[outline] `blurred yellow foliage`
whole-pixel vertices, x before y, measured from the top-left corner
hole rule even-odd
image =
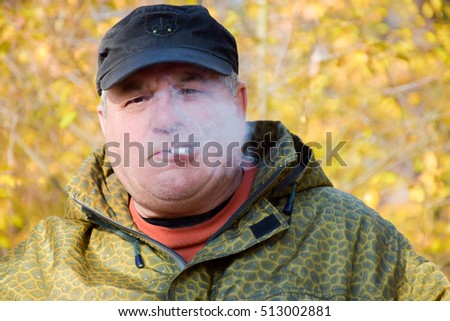
[[[367,1],[363,0],[291,1],[260,0],[256,1],[204,0],[203,4],[234,33],[240,49],[240,75],[249,87],[248,119],[280,119],[306,142],[310,142],[336,187],[354,194],[395,224],[411,241],[417,250],[437,263],[450,276],[450,57],[450,6],[448,1],[434,0]],[[137,6],[161,1],[118,0],[20,1],[4,0],[0,9],[0,155],[0,252],[5,251],[24,239],[39,219],[51,215],[62,215],[65,196],[63,186],[93,148],[103,143],[95,112],[99,101],[94,84],[98,46],[101,36],[118,20]],[[347,142],[339,151],[342,162],[330,158],[329,151],[343,141]],[[199,1],[165,1],[171,4],[193,4]]]

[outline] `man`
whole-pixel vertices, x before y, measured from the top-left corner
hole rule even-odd
[[[106,144],[86,160],[67,186],[68,199],[65,218],[51,217],[38,224],[29,238],[0,261],[1,288],[0,295],[3,300],[431,300],[450,299],[450,283],[435,265],[416,254],[409,243],[393,226],[352,196],[333,188],[309,148],[279,122],[260,121],[245,124],[247,97],[245,84],[238,80],[238,54],[233,36],[200,6],[178,6],[158,5],[138,8],[118,23],[106,34],[100,46],[96,85],[103,104],[97,110]]]

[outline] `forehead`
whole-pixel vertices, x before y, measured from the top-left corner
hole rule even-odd
[[[171,63],[169,64],[157,64],[138,71],[114,86],[110,88],[118,93],[125,93],[141,89],[145,86],[162,78],[169,78],[174,81],[179,82],[190,82],[194,81],[199,82],[205,82],[209,80],[218,80],[222,75],[204,68],[190,64],[176,63]]]

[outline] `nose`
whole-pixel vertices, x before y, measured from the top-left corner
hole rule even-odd
[[[173,88],[169,86],[156,92],[151,100],[154,104],[152,110],[153,112],[151,118],[152,127],[154,132],[160,134],[171,134],[180,131],[183,126],[183,112],[181,107],[177,101],[175,93]]]

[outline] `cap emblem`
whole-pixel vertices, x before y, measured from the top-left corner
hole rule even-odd
[[[168,36],[172,34],[176,31],[178,27],[177,23],[178,15],[174,13],[153,13],[145,16],[145,28],[146,32],[152,35],[159,36]]]

